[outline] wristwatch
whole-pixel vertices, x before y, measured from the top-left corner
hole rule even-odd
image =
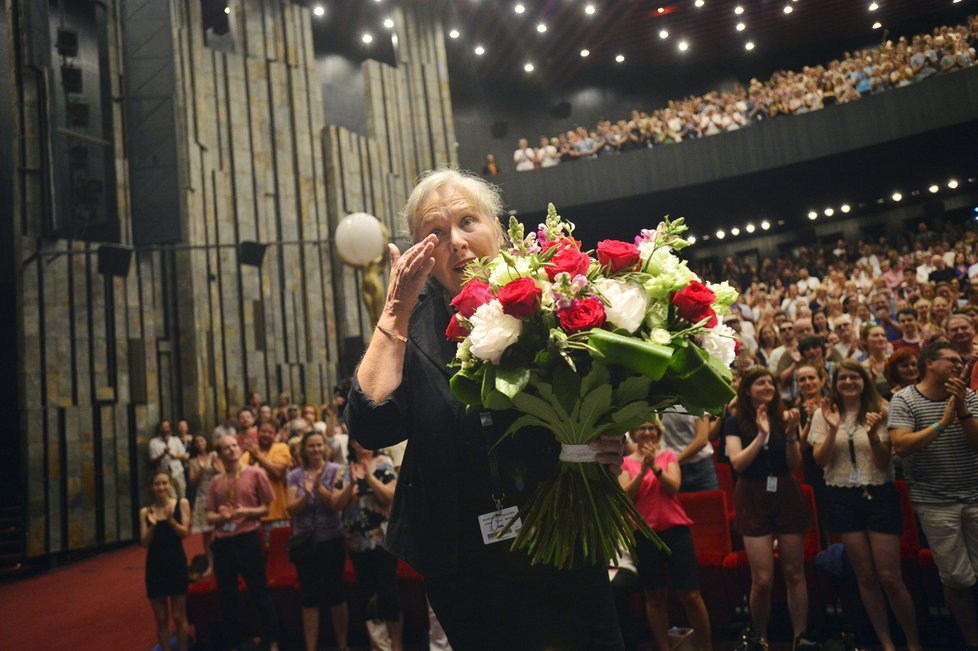
[[[662,476],[663,472],[662,469],[657,466],[655,466],[654,468],[653,466],[653,471],[654,475],[658,478]]]

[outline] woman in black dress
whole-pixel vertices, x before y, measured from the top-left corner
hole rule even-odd
[[[172,494],[170,475],[164,471],[153,473],[151,483],[154,502],[140,511],[140,542],[148,548],[146,561],[145,578],[148,597],[155,616],[158,642],[162,651],[171,651],[169,623],[171,615],[176,629],[177,648],[181,651],[187,651],[188,626],[186,616],[186,598],[188,587],[187,561],[182,542],[189,532],[190,516],[190,506],[187,499],[176,500]]]

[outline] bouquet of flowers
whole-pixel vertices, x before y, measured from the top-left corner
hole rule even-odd
[[[635,529],[662,545],[607,468],[595,462],[587,444],[603,435],[620,435],[648,419],[653,412],[681,403],[690,413],[719,412],[732,397],[730,366],[737,350],[733,331],[719,322],[738,294],[730,285],[703,283],[674,252],[688,246],[683,219],[665,220],[654,230],[643,230],[633,242],[606,240],[597,243],[596,255],[581,249],[581,243],[572,237],[574,225],[561,219],[551,203],[545,223],[529,235],[513,216],[508,227],[509,245],[494,258],[472,261],[466,271],[466,284],[452,303],[456,310],[445,336],[460,343],[453,363],[458,369],[451,381],[452,392],[465,404],[494,410],[513,409],[522,414],[502,436],[508,436],[527,426],[545,427],[561,444],[560,461],[554,477],[542,484],[519,515],[524,521],[512,548],[527,550],[533,562],[564,568],[613,561],[625,550],[633,550]]]

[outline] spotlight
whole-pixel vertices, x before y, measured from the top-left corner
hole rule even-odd
[[[947,187],[952,190],[957,188],[959,185],[958,181],[955,179],[950,179],[947,183]]]
[[[694,235],[690,234],[687,238],[687,242],[691,245],[696,244],[694,243],[698,240],[697,239]]]
[[[689,46],[687,40],[683,40],[678,43],[678,49],[683,52],[688,50]]]
[[[753,41],[748,41],[745,45],[745,49],[748,51],[752,51],[755,47],[755,45]]]
[[[763,220],[760,225],[762,229],[762,230],[766,231],[770,229],[770,222],[766,220]]]
[[[902,200],[903,196],[900,192],[895,192],[891,195],[891,199],[895,202],[898,202]]]
[[[734,12],[736,15],[740,15],[744,13],[744,8],[739,5],[735,7]]]
[[[452,39],[458,39],[460,36],[460,32],[456,29],[452,29],[449,33],[449,37]]]
[[[845,214],[848,214],[851,210],[851,206],[848,204],[842,204],[840,208],[840,211]]]
[[[736,30],[739,31],[744,31],[746,28],[746,24],[742,22],[739,22],[736,26]]]
[[[929,186],[928,191],[933,194],[935,194],[939,192],[939,187],[937,184],[933,184]]]
[[[536,27],[536,31],[541,34],[546,32],[547,28],[546,24],[542,23],[539,23]]]
[[[881,28],[882,26],[882,24],[878,21],[877,21],[873,23],[872,28],[873,30],[877,30]]]
[[[580,53],[581,58],[582,57],[586,57],[589,56],[590,53],[588,49],[582,49]]]
[[[313,10],[313,14],[317,17],[321,17],[325,15],[325,8],[321,5],[316,5]]]
[[[622,63],[626,60],[623,54],[620,54],[616,55],[615,60],[618,63]]]
[[[697,8],[702,8],[705,4],[704,0],[695,0],[694,5]]]
[[[485,52],[485,50],[483,46],[479,45],[474,48],[474,53],[478,56],[482,56]]]
[[[588,15],[592,15],[594,14],[596,10],[593,4],[588,4],[585,8],[585,13]]]
[[[872,2],[868,7],[870,12],[874,12],[875,11],[879,8],[879,6],[876,2]]]
[[[224,11],[225,14],[229,15],[231,12],[231,10],[229,6],[225,6]]]
[[[662,7],[658,7],[657,9],[657,13],[662,14],[666,13],[665,12],[665,9]]]
[[[364,44],[368,44],[372,43],[373,39],[372,35],[368,33],[364,33],[361,38],[361,39]]]
[[[735,227],[731,228],[730,232],[732,236],[737,236],[740,234],[740,230],[738,227]]]
[[[519,3],[514,6],[514,12],[517,14],[523,14],[525,11],[525,7],[523,4]]]
[[[717,230],[715,236],[716,234],[717,239],[724,239],[725,235],[726,235],[724,231],[722,229],[718,229],[720,230]]]
[[[658,34],[660,39],[664,39],[668,38],[669,34],[669,32],[665,29],[661,29]]]
[[[752,223],[748,223],[745,227],[746,232],[750,234],[755,232],[755,227]]]
[[[527,62],[524,66],[524,71],[528,73],[529,73],[533,72],[534,68],[534,64]]]
[[[807,217],[811,220],[816,220],[818,216],[817,212],[813,210],[812,210],[808,212]]]
[[[783,9],[784,14],[789,14],[793,12],[793,7],[790,5],[786,5]]]
[[[831,217],[833,216],[835,211],[832,207],[828,207],[824,209],[823,214],[827,217]]]
[[[386,29],[393,29],[394,27],[394,23],[393,19],[389,18],[388,18],[384,20],[383,25]]]

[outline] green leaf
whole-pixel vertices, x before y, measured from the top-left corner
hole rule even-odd
[[[611,409],[612,391],[610,384],[604,384],[589,393],[580,403],[579,427],[579,431],[588,433],[597,421]]]
[[[616,404],[622,405],[634,401],[643,399],[648,395],[652,380],[644,376],[633,376],[627,378],[620,383],[615,391],[614,396]]]
[[[562,406],[553,391],[553,385],[543,382],[536,382],[534,386],[541,397],[551,405],[555,413],[564,421],[568,421],[570,417],[568,412]]]
[[[467,377],[460,372],[454,375],[450,380],[450,388],[457,399],[461,402],[467,405],[476,405],[481,403],[480,381]]]
[[[485,407],[489,408],[489,400],[491,392],[495,389],[495,367],[488,364],[484,366],[480,396],[481,401]]]
[[[513,422],[500,439],[500,441],[510,436],[523,428],[534,426],[550,429],[550,424],[544,420],[532,414],[524,414]]]
[[[498,368],[496,372],[495,389],[510,399],[511,399],[526,388],[530,378],[530,369],[526,367],[522,368],[509,368],[511,369]]]
[[[602,362],[622,365],[653,380],[659,380],[665,372],[674,350],[670,347],[656,344],[636,338],[623,336],[604,330],[592,330],[587,344],[593,349],[592,355]]]
[[[599,387],[610,383],[610,373],[604,365],[600,364],[592,364],[591,371],[582,379],[580,390],[580,397],[584,398],[595,389]]]
[[[516,395],[512,400],[512,404],[519,410],[525,414],[534,416],[544,421],[549,429],[555,432],[566,430],[566,414],[564,418],[546,401],[525,391]]]
[[[572,413],[579,400],[581,384],[581,378],[573,371],[565,365],[557,365],[553,374],[553,391],[561,405],[568,414]]]
[[[629,403],[616,409],[611,415],[612,420],[617,423],[625,421],[644,417],[649,414],[651,406],[648,402],[642,400]]]

